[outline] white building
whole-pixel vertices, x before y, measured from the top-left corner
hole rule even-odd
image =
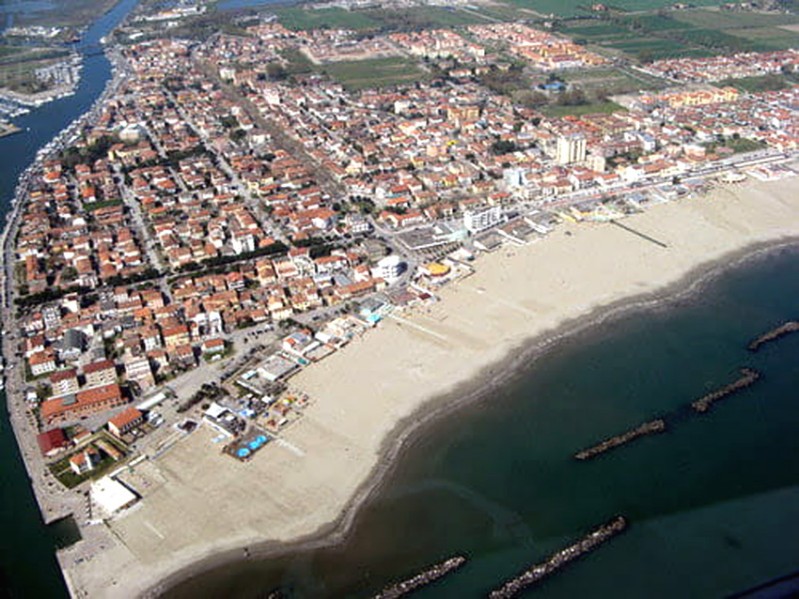
[[[128,380],[138,383],[141,390],[147,390],[155,385],[155,381],[149,361],[146,356],[136,356],[126,353],[123,359],[126,375]]]
[[[397,279],[401,275],[405,268],[405,264],[397,254],[393,254],[381,259],[373,270],[374,276],[381,278],[387,281],[392,281]]]
[[[233,235],[231,242],[232,249],[237,255],[239,254],[253,252],[256,246],[255,239],[252,234],[246,233],[239,233]]]
[[[494,206],[476,210],[465,210],[463,218],[464,226],[472,234],[488,229],[504,221],[504,216],[499,206]]]
[[[91,484],[90,493],[91,498],[95,506],[103,513],[107,516],[109,516],[134,504],[138,500],[138,496],[120,482],[108,476],[105,476]]]
[[[557,139],[555,160],[558,164],[563,165],[584,161],[586,157],[586,139],[581,135],[575,135],[561,136]]]
[[[503,180],[506,187],[510,189],[522,188],[527,185],[527,176],[528,169],[516,167],[512,168],[506,168],[503,172]]]

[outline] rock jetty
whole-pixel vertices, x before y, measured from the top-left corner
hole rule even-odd
[[[423,571],[411,578],[386,588],[376,595],[373,599],[395,599],[401,597],[433,582],[447,575],[453,571],[461,567],[466,561],[465,556],[454,556],[442,562],[438,563]]]
[[[666,431],[666,422],[662,419],[658,419],[646,422],[635,428],[609,438],[589,448],[577,452],[574,456],[577,460],[583,461],[592,459],[612,449],[631,442],[636,439],[645,436],[660,433]]]
[[[575,543],[561,550],[549,557],[546,561],[534,565],[517,577],[507,582],[500,588],[493,591],[489,594],[490,599],[507,599],[514,596],[527,587],[542,580],[566,565],[584,555],[593,551],[601,545],[624,531],[629,524],[624,516],[618,516],[592,531]]]
[[[761,346],[794,332],[799,331],[799,321],[786,321],[785,323],[759,336],[747,345],[747,349],[752,352],[757,352]]]
[[[733,382],[707,394],[701,398],[691,403],[691,407],[697,412],[704,413],[708,411],[714,403],[751,386],[761,378],[761,373],[751,368],[745,367],[740,370],[741,376]]]

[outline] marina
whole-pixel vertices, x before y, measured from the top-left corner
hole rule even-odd
[[[665,432],[666,428],[666,422],[662,419],[656,419],[642,424],[635,428],[609,438],[593,446],[578,452],[574,455],[575,459],[582,461],[590,460],[614,448],[624,445],[644,436]]]
[[[442,562],[438,563],[410,578],[386,588],[376,595],[374,599],[395,599],[404,596],[432,583],[444,577],[463,566],[467,561],[464,556],[454,556]]]
[[[753,341],[748,344],[747,349],[751,352],[757,352],[763,345],[779,339],[782,337],[794,332],[799,331],[799,321],[789,320],[777,327],[768,331],[754,339]]]
[[[575,543],[561,550],[549,557],[546,561],[535,564],[518,576],[507,582],[499,589],[493,591],[488,595],[492,599],[505,599],[516,596],[527,587],[542,580],[573,561],[593,551],[604,543],[625,531],[629,525],[625,516],[618,516],[592,531]]]
[[[748,367],[744,367],[740,371],[741,376],[733,382],[707,394],[698,400],[691,403],[691,406],[694,411],[701,413],[705,413],[711,408],[713,403],[717,402],[751,386],[761,379],[762,375],[759,371]]]

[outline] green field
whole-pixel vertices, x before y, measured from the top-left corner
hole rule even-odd
[[[560,24],[560,30],[579,43],[585,44],[597,51],[612,54],[620,52],[645,62],[664,58],[697,57],[719,54],[727,52],[764,51],[799,47],[799,32],[793,32],[777,26],[796,23],[799,17],[788,15],[737,13],[696,9],[685,11],[670,11],[664,14],[604,15],[603,20],[596,19],[588,21],[584,19],[567,20]]]
[[[665,85],[664,81],[653,77],[614,68],[603,69],[569,70],[560,75],[564,80],[581,88],[590,97],[598,97],[629,93],[640,90],[662,89]]]
[[[540,109],[545,116],[552,117],[575,116],[590,114],[619,112],[627,112],[624,108],[613,102],[607,101],[602,102],[570,106],[553,105],[545,106]]]
[[[448,7],[420,6],[412,9],[381,9],[347,10],[338,8],[320,9],[316,10],[302,7],[275,8],[271,12],[277,16],[281,24],[292,30],[305,30],[333,28],[345,28],[361,31],[397,31],[441,27],[451,27],[492,22],[497,19],[502,20],[512,20],[520,17],[518,10],[512,6],[498,4],[496,7],[485,8],[479,7],[467,10]]]
[[[15,46],[4,45],[0,45],[0,59],[6,59],[27,51],[27,49],[23,47]]]
[[[792,48],[799,48],[799,32],[794,32],[783,29],[771,27],[754,28],[734,30],[735,35],[749,41],[756,47],[763,50],[776,50]]]
[[[281,56],[286,60],[286,69],[289,74],[294,75],[309,73],[314,70],[314,65],[305,55],[296,48],[289,48],[280,52]]]
[[[355,90],[370,88],[377,88],[403,84],[408,84],[425,79],[428,75],[413,62],[404,58],[385,58],[372,60],[339,62],[326,65],[322,68],[322,72],[339,81],[348,89]]]
[[[53,8],[39,11],[16,12],[14,21],[16,25],[36,25],[81,28],[96,20],[98,16],[108,11],[116,4],[118,0],[52,0]]]
[[[278,18],[280,23],[291,30],[308,30],[322,28],[347,28],[357,30],[366,30],[379,28],[380,23],[373,20],[362,11],[349,11],[339,8],[321,9],[317,10],[298,7],[279,8],[272,11]]]
[[[799,22],[799,17],[795,15],[778,14],[769,14],[703,10],[692,10],[690,11],[677,11],[673,13],[673,18],[679,21],[698,28],[720,29],[724,30],[742,28],[765,27],[777,27]]]
[[[734,153],[742,153],[751,152],[763,149],[767,146],[763,143],[755,140],[744,138],[729,138],[719,142],[713,142],[705,145],[705,146],[709,152],[715,152],[720,149],[724,148],[733,152]]]
[[[778,74],[772,74],[763,76],[734,79],[729,79],[718,82],[714,84],[720,87],[731,86],[741,91],[753,93],[767,91],[775,91],[783,89],[794,84],[794,79]]]
[[[572,17],[591,14],[590,7],[592,2],[572,0],[505,0],[513,5],[529,9],[543,15],[551,14],[558,17]],[[662,0],[613,0],[605,3],[612,9],[625,12],[652,11],[671,6],[674,3]],[[695,0],[692,4],[696,6],[718,6],[718,0]]]
[[[23,49],[13,48],[14,51],[8,51],[0,54],[0,87],[23,93],[36,93],[47,89],[36,78],[34,74],[35,70],[55,63],[69,54],[67,50],[59,48],[43,48],[29,47]],[[13,49],[7,46],[0,46],[0,48]]]
[[[383,30],[415,30],[440,27],[451,27],[475,24],[485,24],[491,20],[475,12],[468,12],[450,7],[420,6],[414,8],[402,9],[370,9],[362,12],[374,20],[380,22]]]
[[[614,22],[597,20],[586,26],[584,20],[565,21],[561,27],[561,32],[571,37],[578,43],[584,44],[598,52],[612,55],[622,53],[632,58],[651,60],[665,58],[695,56],[706,56],[712,53],[705,48],[695,44],[689,44],[671,37],[680,31],[681,27],[691,27],[663,18],[660,31],[650,31],[645,29],[651,21],[647,18],[637,17],[633,18],[619,18]]]

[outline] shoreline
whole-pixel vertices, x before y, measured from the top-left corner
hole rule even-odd
[[[536,361],[564,341],[648,309],[680,309],[675,303],[693,299],[727,272],[770,257],[779,252],[799,249],[799,234],[752,242],[698,264],[679,278],[655,289],[621,298],[608,304],[597,306],[586,313],[566,320],[552,328],[528,337],[521,343],[505,352],[505,357],[484,366],[472,379],[460,383],[449,392],[433,395],[398,422],[384,438],[378,452],[378,459],[366,478],[356,490],[335,520],[293,541],[257,541],[217,551],[206,552],[146,589],[140,596],[155,597],[207,571],[237,562],[262,560],[291,553],[345,544],[352,532],[360,512],[382,489],[406,452],[427,432],[442,420],[460,410],[488,400],[491,392],[510,383],[533,367]],[[242,552],[246,546],[248,553],[245,559]]]

